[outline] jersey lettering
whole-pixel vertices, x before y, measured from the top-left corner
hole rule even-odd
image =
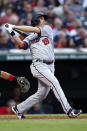
[[[49,42],[48,38],[46,38],[41,41],[45,44],[43,45],[48,45],[49,43]]]

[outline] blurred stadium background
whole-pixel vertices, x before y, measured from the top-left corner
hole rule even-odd
[[[31,84],[31,88],[29,92],[25,95],[20,94],[20,90],[18,89],[14,83],[11,83],[7,81],[0,79],[0,114],[12,114],[11,110],[11,106],[16,103],[19,103],[24,100],[29,96],[36,92],[38,83],[37,80],[32,77],[29,66],[30,66],[31,62],[31,57],[29,48],[27,51],[19,50],[15,42],[4,29],[3,26],[5,23],[9,23],[19,25],[30,25],[31,23],[31,19],[34,14],[35,13],[42,12],[48,15],[48,24],[52,27],[54,36],[55,58],[55,75],[58,79],[61,85],[64,92],[70,103],[74,108],[83,110],[83,113],[87,113],[87,1],[85,0],[30,0],[0,0],[0,69],[8,72],[18,76],[23,76],[27,77]],[[46,100],[36,105],[30,110],[25,113],[32,114],[40,114],[45,113],[43,114],[58,113],[63,113],[63,111],[60,104],[56,99],[53,93],[51,91]],[[18,33],[17,35],[22,39],[22,38]]]

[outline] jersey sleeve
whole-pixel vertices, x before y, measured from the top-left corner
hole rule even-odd
[[[26,37],[23,41],[23,42],[28,44],[29,47],[29,37]]]
[[[49,25],[45,25],[41,27],[40,28],[41,32],[41,36],[46,36],[49,37],[47,36],[51,37],[52,33],[52,30],[50,26]]]

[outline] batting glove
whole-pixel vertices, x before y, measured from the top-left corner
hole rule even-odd
[[[5,28],[9,34],[13,36],[14,35],[16,34],[14,32],[11,25],[9,24],[5,24]]]
[[[13,29],[15,26],[16,25],[10,24],[7,23],[7,25],[11,27]]]

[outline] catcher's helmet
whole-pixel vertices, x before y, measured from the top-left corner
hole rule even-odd
[[[35,26],[34,27],[40,23],[40,19],[39,19],[42,15],[46,21],[48,18],[48,16],[42,13],[39,14],[36,14],[32,17],[31,22],[31,26]]]

